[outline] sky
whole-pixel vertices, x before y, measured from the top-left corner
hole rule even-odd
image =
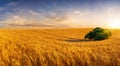
[[[116,26],[117,25],[115,24],[120,24],[120,0],[0,0],[0,27],[12,27],[16,26],[23,27],[58,27],[64,28],[65,27],[85,28],[98,27],[103,27],[107,28],[111,26],[112,25]]]

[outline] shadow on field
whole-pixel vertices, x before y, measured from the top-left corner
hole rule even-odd
[[[64,41],[71,42],[91,42],[91,40],[81,39],[69,39]]]

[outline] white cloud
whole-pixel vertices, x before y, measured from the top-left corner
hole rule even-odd
[[[58,15],[54,12],[51,12],[50,14],[51,16],[55,16]]]
[[[2,7],[1,8],[0,6],[0,11],[2,11],[6,9]]]
[[[15,2],[12,2],[8,3],[8,6],[16,6],[18,4]]]
[[[18,25],[16,24],[20,25],[24,25],[24,24],[26,20],[22,17],[17,16],[13,16],[7,20],[6,19],[6,23],[9,25],[10,24],[15,24]]]
[[[28,10],[29,14],[31,14],[33,16],[39,16],[41,14],[37,12],[32,10]]]
[[[16,26],[21,27],[54,27],[54,25],[49,24],[45,24],[37,22],[33,21],[35,20],[32,21],[27,19],[22,16],[17,15],[13,15],[15,16],[12,16],[5,21],[5,24],[9,26],[14,26],[18,27]],[[0,22],[0,24],[1,24],[1,23]]]
[[[111,13],[112,9],[113,8],[108,8],[107,13],[107,14]]]
[[[74,11],[73,13],[78,14],[82,13],[79,11]]]

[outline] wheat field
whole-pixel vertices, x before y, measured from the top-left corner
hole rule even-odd
[[[109,39],[101,41],[94,41],[86,40],[84,39],[84,35],[92,29],[0,29],[0,66],[120,66],[120,30],[111,30],[112,32],[112,37]]]

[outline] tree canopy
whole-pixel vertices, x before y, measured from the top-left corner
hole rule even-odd
[[[97,27],[91,31],[90,32],[86,34],[84,38],[86,39],[95,40],[102,40],[107,39],[111,36],[111,32],[102,28],[98,27]]]

